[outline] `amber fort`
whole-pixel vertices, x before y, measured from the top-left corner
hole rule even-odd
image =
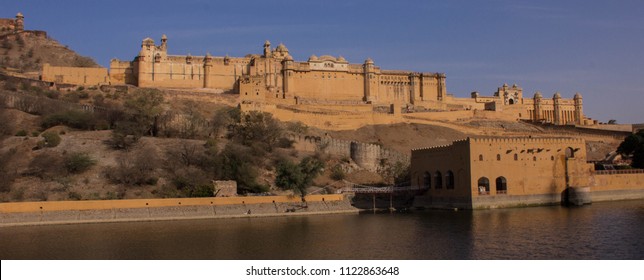
[[[321,55],[312,55],[305,61],[295,61],[284,43],[273,47],[269,41],[264,42],[261,53],[238,57],[206,55],[174,55],[169,52],[170,46],[168,37],[163,34],[158,45],[152,38],[143,38],[138,54],[132,61],[112,59],[109,70],[102,68],[84,68],[44,66],[41,75],[42,80],[51,82],[88,85],[98,85],[103,84],[190,90],[200,90],[238,94],[242,109],[267,111],[284,121],[294,120],[298,116],[310,125],[331,129],[348,129],[370,124],[382,124],[408,121],[414,118],[427,119],[450,120],[480,117],[530,121],[560,125],[592,125],[596,122],[584,116],[582,95],[576,92],[572,98],[563,98],[559,92],[548,95],[537,92],[525,98],[521,86],[504,84],[487,96],[474,91],[468,98],[456,97],[447,91],[445,74],[437,72],[419,72],[383,69],[370,58],[366,58],[363,63],[351,63],[341,56]],[[323,122],[300,117],[308,115],[326,115]]]
[[[585,115],[582,93],[532,92],[528,93],[518,84],[503,84],[486,94],[475,91],[459,98],[447,90],[447,74],[438,72],[420,72],[384,69],[368,56],[362,62],[350,62],[342,56],[312,54],[305,60],[296,60],[284,44],[273,45],[270,41],[258,42],[257,53],[239,57],[205,54],[172,54],[170,38],[163,34],[158,42],[151,38],[142,39],[140,46],[131,41],[134,60],[111,59],[109,68],[66,67],[44,64],[36,78],[52,85],[97,86],[115,86],[165,89],[189,94],[233,96],[242,111],[261,111],[270,113],[280,121],[296,121],[328,131],[351,130],[370,125],[406,123],[433,124],[437,122],[448,127],[451,122],[481,119],[532,123],[555,129],[547,136],[545,132],[534,137],[527,132],[518,132],[509,137],[471,137],[441,146],[417,148],[403,155],[377,144],[328,138],[298,141],[301,146],[308,142],[310,151],[319,149],[320,143],[326,144],[328,151],[352,160],[365,170],[377,172],[383,159],[410,162],[411,188],[426,190],[414,200],[414,206],[436,208],[490,208],[529,205],[553,204],[571,199],[576,205],[594,201],[644,198],[644,170],[595,170],[593,163],[588,163],[586,139],[559,135],[563,128],[595,129],[594,140],[607,135],[596,131],[611,130],[621,132],[620,136],[632,133],[633,126],[615,125],[610,129]],[[0,19],[3,30],[15,33],[24,32],[24,16],[19,13],[15,19]]]

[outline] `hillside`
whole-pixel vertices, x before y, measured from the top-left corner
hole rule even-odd
[[[39,71],[45,63],[55,66],[94,67],[100,67],[92,58],[81,56],[67,46],[61,44],[52,38],[48,37],[45,31],[24,31],[16,33],[11,33],[0,35],[0,67],[12,71],[23,73]]]

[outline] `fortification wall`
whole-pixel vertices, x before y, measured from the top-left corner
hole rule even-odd
[[[377,144],[363,143],[355,141],[342,140],[338,139],[309,136],[299,137],[291,137],[291,140],[297,141],[295,144],[298,149],[314,152],[312,151],[318,151],[337,156],[350,158],[361,167],[372,172],[378,172],[383,166],[381,164],[401,162],[405,164],[409,164],[409,156],[383,147]]]
[[[252,217],[346,213],[355,213],[359,210],[352,207],[347,199],[342,195],[312,195],[306,197],[308,207],[304,207],[299,197],[282,196],[262,197],[236,197],[159,199],[88,201],[29,202],[15,203],[0,203],[0,226],[24,225],[29,224],[45,224],[136,221],[219,218]]]
[[[109,76],[106,68],[96,68],[74,67],[70,67],[52,66],[48,64],[43,65],[41,80],[50,82],[80,85],[92,85],[109,84]]]
[[[307,72],[295,72],[289,79],[289,91],[298,96],[310,99],[329,100],[362,100],[364,96],[364,74],[343,72],[323,71],[309,71]]]
[[[121,61],[114,59],[110,63],[109,78],[110,84],[115,85],[124,85],[126,84],[137,85],[138,83],[136,76],[134,72],[134,64],[129,61]]]
[[[258,110],[271,113],[278,119],[282,121],[299,121],[309,126],[332,130],[343,130],[356,129],[367,125],[388,124],[394,124],[404,121],[400,115],[372,112],[366,112],[362,113],[356,112],[340,112],[318,113],[295,111],[276,106],[252,104],[242,104],[242,110]]]
[[[405,118],[412,119],[421,119],[435,121],[454,121],[471,119],[474,115],[474,111],[456,111],[434,112],[421,112],[411,113],[405,114]]]

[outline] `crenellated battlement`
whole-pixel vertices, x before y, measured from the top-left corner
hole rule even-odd
[[[584,143],[584,140],[579,138],[565,137],[505,137],[501,138],[487,137],[472,137],[474,138],[469,138],[472,143],[481,143],[512,144],[518,143],[533,144],[548,144],[571,143],[575,143],[580,144]]]

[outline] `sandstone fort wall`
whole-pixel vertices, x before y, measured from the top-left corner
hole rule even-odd
[[[44,81],[69,84],[82,85],[94,85],[109,84],[109,76],[106,68],[92,68],[70,67],[52,66],[48,64],[44,64],[43,66],[41,79]]]
[[[317,151],[337,156],[350,158],[361,167],[367,170],[374,172],[380,171],[385,164],[393,164],[397,162],[408,164],[410,160],[408,155],[389,149],[385,148],[378,144],[364,143],[354,141],[308,136],[303,137],[292,137],[291,139],[297,142],[295,144],[298,149],[312,152]]]

